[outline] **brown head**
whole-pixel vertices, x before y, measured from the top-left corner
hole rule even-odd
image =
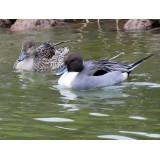
[[[64,63],[66,65],[69,72],[79,72],[83,70],[83,59],[79,54],[73,53],[71,54],[67,57],[67,58]]]
[[[23,52],[23,51],[28,53],[33,52],[34,49],[35,51],[35,45],[33,41],[24,41],[22,45],[22,48],[21,52]]]
[[[24,41],[22,45],[21,55],[19,56],[18,61],[22,61],[23,60],[27,57],[33,56],[35,52],[36,46],[35,48],[35,44],[31,41]]]

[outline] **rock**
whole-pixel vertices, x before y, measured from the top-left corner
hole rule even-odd
[[[158,19],[151,19],[152,22],[152,26],[153,28],[160,27],[160,20]]]
[[[48,28],[55,26],[57,24],[64,24],[64,20],[62,19],[60,20],[56,19],[58,20],[50,19],[17,19],[15,23],[11,26],[10,30],[13,31],[29,30],[35,29]]]
[[[153,22],[151,20],[143,19],[131,19],[127,21],[124,25],[124,29],[127,30],[146,30],[152,28],[152,26]]]
[[[12,25],[12,21],[8,19],[0,19],[0,27],[10,27]]]

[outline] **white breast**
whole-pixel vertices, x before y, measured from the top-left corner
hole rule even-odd
[[[29,58],[31,59],[27,59],[26,61],[26,59],[20,62],[19,61],[15,67],[16,69],[25,70],[32,70],[33,66],[33,59]]]
[[[68,87],[72,87],[71,84],[72,82],[79,72],[65,72],[60,78],[58,81],[58,84],[61,85]]]

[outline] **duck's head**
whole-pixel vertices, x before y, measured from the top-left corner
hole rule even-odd
[[[30,57],[34,55],[36,49],[35,44],[31,41],[24,41],[22,45],[22,48],[21,53],[18,59],[19,62],[24,60],[25,58]]]
[[[69,55],[66,59],[64,63],[64,65],[62,69],[59,69],[61,70],[57,72],[56,75],[61,75],[67,71],[70,72],[81,72],[83,69],[84,68],[83,63],[83,59],[79,54],[73,53]]]

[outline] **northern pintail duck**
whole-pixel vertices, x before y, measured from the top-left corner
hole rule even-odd
[[[67,46],[60,48],[56,48],[56,46],[63,43],[68,42],[68,41],[59,42],[59,43],[46,42],[39,45],[35,45],[32,41],[25,41],[22,45],[21,55],[19,57],[15,63],[13,67],[16,69],[25,70],[42,71],[53,70],[60,67],[64,64],[64,59],[66,52],[67,54],[69,50]]]
[[[125,62],[120,63],[112,60],[114,59],[114,58],[107,60],[99,60],[83,61],[82,57],[80,55],[76,54],[73,53],[68,56],[64,63],[65,65],[60,71],[55,74],[57,75],[61,75],[60,79],[58,80],[58,84],[64,86],[76,89],[86,90],[98,87],[104,87],[113,85],[117,83],[119,83],[127,79],[132,70],[145,60],[154,55],[155,54],[152,54],[134,63],[130,64],[129,64]]]

